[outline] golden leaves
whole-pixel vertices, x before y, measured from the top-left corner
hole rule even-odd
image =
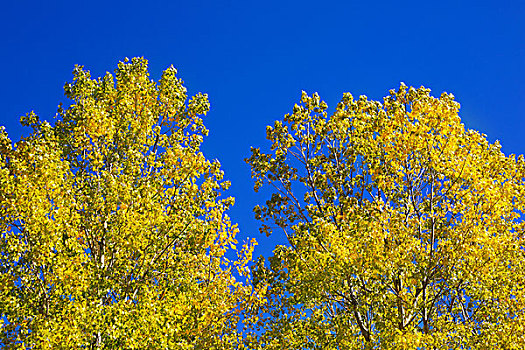
[[[2,272],[0,295],[10,295],[0,301],[2,312],[8,323],[2,325],[2,344],[24,344],[29,347],[47,346],[125,348],[145,348],[160,344],[164,347],[236,348],[240,338],[236,324],[245,302],[251,293],[249,265],[255,241],[245,244],[231,263],[224,254],[236,248],[238,228],[230,222],[225,210],[234,202],[232,198],[221,198],[221,192],[229,187],[218,162],[209,162],[201,153],[200,146],[207,131],[200,117],[210,109],[207,94],[198,94],[187,101],[186,90],[173,67],[167,68],[158,84],[149,78],[146,59],[135,58],[120,62],[115,72],[116,84],[111,74],[95,80],[82,66],[75,67],[73,82],[65,85],[66,95],[74,101],[67,109],[60,108],[57,122],[52,126],[29,113],[22,122],[35,128],[33,134],[12,147],[5,131],[1,133],[1,187],[0,191]]]
[[[256,217],[263,221],[271,221],[285,232],[291,247],[276,247],[269,271],[259,265],[271,292],[266,312],[277,309],[305,320],[320,312],[325,318],[333,343],[344,348],[338,323],[343,322],[351,334],[358,335],[365,346],[418,348],[433,346],[449,347],[478,345],[495,325],[515,325],[516,314],[522,314],[525,304],[518,302],[504,308],[498,301],[522,294],[525,279],[519,263],[522,259],[522,225],[524,182],[523,162],[502,154],[498,143],[490,145],[484,135],[464,128],[458,113],[459,107],[452,94],[443,93],[439,98],[431,97],[429,88],[408,88],[403,83],[397,91],[392,90],[382,103],[368,100],[365,95],[356,100],[347,92],[331,117],[326,114],[326,107],[317,94],[310,96],[303,92],[300,104],[295,105],[291,114],[267,129],[267,136],[272,145],[270,154],[252,147],[252,156],[246,161],[251,165],[256,191],[266,183],[276,190],[264,206],[256,207]],[[277,316],[263,318],[267,329],[258,339],[267,343],[287,329]],[[311,328],[305,335],[295,331],[295,342],[300,343],[306,339],[318,345],[326,340]],[[491,341],[504,347],[507,342],[502,332]]]

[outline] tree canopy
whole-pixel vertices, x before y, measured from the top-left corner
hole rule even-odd
[[[525,348],[525,261],[524,257],[525,157],[505,156],[498,142],[491,144],[483,134],[465,128],[459,116],[459,105],[451,94],[432,97],[429,89],[401,86],[379,102],[345,93],[332,114],[318,95],[304,93],[291,113],[267,127],[268,149],[253,148],[248,160],[257,191],[261,189],[270,197],[253,211],[267,237],[277,230],[286,236],[288,244],[276,246],[270,258],[253,261],[254,239],[239,246],[236,237],[239,230],[226,213],[235,200],[222,194],[229,186],[218,161],[208,161],[200,149],[207,132],[202,119],[210,109],[207,95],[199,93],[190,98],[174,67],[166,69],[157,83],[149,78],[147,59],[137,58],[119,63],[115,73],[94,79],[82,66],[75,67],[73,81],[63,88],[71,104],[60,106],[54,123],[43,121],[32,111],[20,119],[32,132],[13,145],[3,127],[0,131],[0,343],[4,348],[201,349],[375,349]]]
[[[4,130],[0,134],[0,306],[2,322],[0,343],[8,347],[37,348],[237,348],[239,338],[237,323],[241,302],[251,294],[250,284],[240,282],[246,273],[253,245],[246,245],[237,252],[238,258],[231,263],[224,254],[236,246],[237,226],[232,224],[225,212],[235,200],[220,195],[229,186],[217,161],[211,163],[201,153],[200,146],[207,133],[201,118],[209,109],[208,96],[199,93],[188,100],[186,89],[172,66],[166,69],[158,83],[149,79],[146,59],[135,58],[118,64],[114,77],[108,73],[102,78],[92,79],[89,72],[79,66],[75,67],[73,82],[65,85],[65,95],[73,101],[67,108],[60,107],[54,127],[31,112],[20,119],[23,125],[32,127],[33,132],[13,147]]]
[[[464,127],[458,113],[460,107],[453,95],[444,93],[437,99],[425,88],[409,88],[402,84],[398,91],[392,90],[382,103],[346,93],[333,114],[328,115],[326,103],[316,94],[310,96],[303,92],[302,99],[284,119],[267,128],[267,138],[272,143],[269,154],[253,147],[249,160],[256,190],[262,187],[273,193],[265,204],[254,209],[256,217],[264,222],[261,230],[268,234],[277,228],[285,233],[290,244],[276,247],[268,265],[261,261],[255,274],[255,283],[268,284],[267,306],[260,310],[260,331],[253,334],[253,342],[266,344],[266,348],[383,348],[439,349],[462,348],[521,348],[525,346],[524,294],[525,280],[523,236],[524,230],[523,213],[525,202],[525,164],[523,156],[504,156],[498,143],[490,144],[484,135]]]

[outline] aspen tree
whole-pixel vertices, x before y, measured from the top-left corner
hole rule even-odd
[[[255,283],[268,286],[268,304],[259,310],[259,330],[247,338],[252,347],[302,349],[389,349],[523,349],[525,345],[525,273],[524,246],[525,164],[523,156],[504,155],[498,142],[490,143],[483,134],[465,128],[459,117],[459,105],[452,94],[443,93],[436,99],[427,88],[409,88],[403,84],[380,102],[346,93],[331,115],[317,94],[304,94],[291,113],[267,128],[267,138],[272,145],[269,153],[253,147],[249,162],[257,191],[262,187],[272,194],[266,203],[254,209],[256,217],[263,222],[262,231],[268,233],[277,230],[285,233],[289,244],[276,247],[269,262],[260,261],[255,276]]]
[[[240,336],[237,324],[242,302],[251,293],[250,284],[240,282],[246,275],[253,244],[248,244],[238,251],[238,259],[230,263],[224,254],[236,246],[237,226],[231,223],[226,212],[235,200],[221,195],[229,186],[217,161],[210,162],[202,154],[200,146],[208,132],[201,119],[210,109],[207,95],[199,93],[190,98],[174,67],[166,69],[157,83],[149,78],[147,60],[139,57],[119,63],[114,76],[108,73],[104,77],[93,79],[82,66],[75,67],[73,81],[64,85],[65,95],[72,100],[70,107],[60,107],[54,126],[30,113],[21,119],[22,124],[33,128],[32,134],[13,145],[4,130],[0,134],[0,276],[1,343],[7,348],[187,349],[195,348],[218,349],[237,348]]]

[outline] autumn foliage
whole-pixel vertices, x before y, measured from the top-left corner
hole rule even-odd
[[[439,98],[431,97],[430,90],[409,88],[402,84],[398,91],[392,90],[382,103],[368,100],[364,95],[357,99],[346,93],[333,114],[328,114],[326,105],[317,94],[310,96],[303,92],[301,102],[284,119],[267,128],[267,138],[272,143],[269,154],[253,147],[249,160],[257,191],[263,185],[274,191],[266,204],[255,208],[256,217],[265,223],[261,229],[268,233],[274,228],[284,231],[290,244],[276,247],[268,265],[260,262],[256,271],[256,284],[268,284],[269,290],[266,307],[260,310],[262,331],[253,336],[254,343],[265,343],[267,348],[336,348],[449,349],[453,348],[506,349],[525,347],[524,293],[525,281],[525,266],[523,245],[525,192],[525,162],[523,156],[504,156],[498,143],[490,144],[482,134],[465,128],[458,115],[459,105],[451,94],[443,93]]]
[[[53,125],[30,113],[20,119],[33,133],[13,145],[4,129],[0,131],[0,345],[6,348],[198,349],[436,349],[525,349],[525,267],[524,254],[525,158],[503,155],[499,143],[490,144],[484,135],[464,127],[459,116],[459,105],[451,94],[432,97],[429,89],[402,86],[379,102],[345,93],[332,114],[317,94],[304,94],[291,113],[267,128],[268,148],[254,148],[248,160],[257,191],[262,188],[271,196],[253,210],[264,234],[285,234],[289,244],[276,247],[268,259],[251,260],[255,240],[240,246],[235,238],[238,230],[225,213],[235,200],[222,194],[229,186],[218,163],[207,160],[199,149],[207,132],[201,117],[210,110],[206,94],[189,97],[173,66],[164,71],[158,83],[150,79],[145,58],[121,61],[114,73],[94,80],[82,66],[75,67],[73,81],[63,87],[72,104],[60,108]]]
[[[0,309],[2,313],[2,343],[9,346],[26,348],[195,348],[236,348],[239,340],[237,325],[240,302],[251,294],[250,285],[239,282],[233,275],[246,275],[252,245],[239,251],[237,260],[230,264],[224,253],[236,245],[237,228],[224,212],[233,204],[233,198],[222,197],[221,192],[229,187],[218,162],[209,162],[199,150],[206,131],[201,118],[209,109],[207,95],[199,94],[188,100],[186,90],[173,67],[167,68],[157,84],[149,79],[146,59],[134,59],[119,64],[114,77],[109,73],[102,78],[94,79],[81,67],[75,67],[73,82],[65,85],[65,93],[73,102],[68,108],[60,109],[54,127],[30,113],[21,122],[33,128],[33,133],[12,147],[4,131],[1,135],[0,211],[1,251]]]

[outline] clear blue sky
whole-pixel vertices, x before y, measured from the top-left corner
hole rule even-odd
[[[232,184],[230,192],[238,201],[230,215],[241,227],[241,237],[255,236],[261,244],[256,254],[265,254],[283,238],[277,235],[267,238],[260,234],[252,213],[253,206],[266,198],[253,193],[249,167],[242,160],[250,154],[250,146],[265,146],[265,126],[289,112],[303,90],[311,93],[317,91],[332,108],[346,91],[379,100],[402,81],[409,85],[430,87],[436,96],[443,91],[452,92],[462,105],[461,116],[466,126],[486,133],[491,141],[500,140],[505,153],[524,154],[525,102],[525,1],[252,1],[37,1],[18,0],[3,2],[0,14],[1,51],[0,60],[0,121],[15,142],[25,132],[18,124],[18,117],[33,109],[43,119],[52,120],[59,102],[66,101],[61,87],[70,80],[74,64],[83,64],[95,77],[114,70],[118,61],[126,57],[143,56],[149,59],[152,78],[159,79],[162,70],[171,64],[176,65],[191,94],[200,91],[209,93],[212,108],[205,120],[211,135],[205,140],[204,151],[209,158],[218,158]]]

